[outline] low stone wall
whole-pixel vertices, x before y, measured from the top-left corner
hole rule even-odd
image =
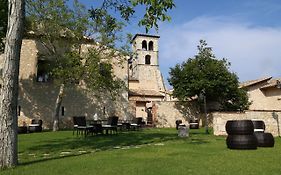
[[[242,120],[246,119],[250,120],[255,119],[262,120],[264,121],[266,126],[265,128],[265,132],[268,132],[273,134],[273,136],[277,136],[279,135],[278,126],[280,130],[280,125],[279,123],[280,122],[281,118],[281,111],[276,112],[274,111],[245,111],[247,112],[239,113],[232,113],[218,112],[212,113],[213,123],[214,135],[227,135],[225,128],[226,122],[229,120]],[[279,120],[279,122],[278,122],[278,118]]]
[[[197,114],[196,109],[193,104],[188,102],[184,105],[179,104],[178,102],[172,101],[159,101],[157,102],[153,102],[153,119],[154,117],[156,127],[176,127],[175,121],[178,120],[182,120],[182,122],[187,124],[187,123],[190,118],[193,118],[198,117]]]

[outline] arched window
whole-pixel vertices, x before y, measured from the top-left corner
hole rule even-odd
[[[145,64],[146,64],[150,65],[151,63],[151,56],[150,55],[146,55],[145,58]]]
[[[153,41],[150,41],[149,44],[149,50],[152,51],[153,51]]]
[[[144,40],[142,42],[142,50],[147,50],[147,42],[148,41]]]

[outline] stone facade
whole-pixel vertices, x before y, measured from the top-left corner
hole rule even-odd
[[[165,88],[162,76],[159,68],[158,47],[158,42],[159,36],[137,34],[134,38],[132,42],[133,42],[133,46],[132,51],[133,49],[134,54],[129,65],[129,89],[155,90],[156,92],[165,91]],[[151,44],[150,49],[149,47],[149,43]],[[144,44],[144,42],[146,43],[148,44]]]
[[[182,120],[183,124],[188,124],[189,120],[189,119],[200,118],[199,113],[199,112],[196,108],[195,104],[191,102],[186,102],[184,106],[178,103],[180,102],[170,101],[160,101],[156,102],[157,101],[153,102],[153,107],[152,107],[154,112],[155,124],[158,127],[176,127],[176,125],[175,121],[178,120]]]
[[[59,92],[59,87],[52,82],[38,81],[38,63],[41,59],[46,60],[46,57],[42,58],[42,56],[46,51],[40,42],[36,38],[29,38],[23,39],[20,60],[19,85],[19,99],[18,103],[19,117],[19,125],[25,123],[29,123],[31,118],[43,119],[43,127],[47,129],[52,127],[52,123],[54,112],[56,99]],[[62,106],[60,113],[60,128],[67,128],[72,127],[72,116],[79,116],[83,115],[92,120],[96,113],[100,119],[105,119],[111,115],[116,115],[120,117],[120,119],[129,118],[133,117],[129,111],[128,91],[125,89],[120,91],[119,95],[114,102],[106,92],[97,95],[92,92],[86,90],[80,86],[66,87],[63,99]],[[127,62],[125,61],[121,64],[113,64],[113,71],[117,78],[122,79],[127,87],[128,85]],[[86,52],[88,47],[94,47],[93,43],[85,42],[81,47],[82,52]],[[66,43],[62,45],[66,45],[67,41],[61,41]],[[125,60],[128,58],[121,58]],[[3,58],[2,54],[1,58]]]
[[[267,110],[281,110],[281,90],[277,85],[278,79],[272,79],[272,77],[265,77],[267,78],[262,78],[257,80],[253,80],[246,82],[242,83],[240,86],[246,90],[249,98],[249,101],[253,103],[250,105],[249,110],[260,110],[258,111]]]
[[[122,90],[114,102],[107,93],[98,94],[88,91],[80,86],[66,87],[60,112],[60,128],[68,128],[72,127],[72,116],[86,116],[87,119],[94,119],[94,116],[98,116],[98,119],[105,119],[109,116],[116,115],[122,120],[131,120],[135,117],[142,117],[147,123],[157,127],[175,127],[175,121],[180,119],[186,122],[190,118],[198,117],[192,105],[183,106],[179,106],[176,99],[171,98],[171,92],[166,91],[162,75],[159,68],[158,47],[159,36],[137,34],[133,40],[133,46],[134,56],[130,59],[125,57],[124,60],[130,60],[128,65],[126,61],[121,64],[117,64],[116,59],[112,59],[113,71],[117,78],[121,79],[129,89]],[[43,129],[52,128],[52,124],[54,113],[56,99],[59,92],[59,87],[52,82],[38,81],[39,63],[51,59],[47,57],[41,57],[47,52],[43,44],[35,37],[23,39],[20,62],[19,89],[19,99],[18,103],[19,117],[19,125],[29,124],[31,119],[43,119]],[[96,46],[90,41],[86,41],[81,46],[82,54],[87,52],[88,48]],[[63,46],[60,51],[63,52],[67,46],[67,41],[61,41]],[[4,57],[0,55],[2,61]]]
[[[272,77],[267,77],[259,79],[247,81],[240,84],[240,88],[246,89],[251,104],[248,111],[241,113],[234,113],[236,112],[231,113],[219,112],[212,113],[210,118],[214,119],[212,123],[215,135],[225,135],[227,134],[225,130],[225,125],[228,120],[240,120],[247,119],[251,120],[253,119],[264,120],[266,127],[266,132],[269,132],[276,136],[280,135],[279,131],[280,129],[279,120],[281,113],[281,91],[280,87],[278,83],[280,83],[280,79],[272,79]]]
[[[273,134],[273,136],[278,136],[280,135],[279,130],[281,129],[280,126],[281,115],[281,111],[276,112],[276,111],[247,111],[243,113],[228,113],[218,112],[212,113],[213,123],[214,135],[227,135],[225,128],[226,122],[229,120],[242,120],[246,119],[251,120],[255,119],[262,120],[264,121],[266,126],[265,128],[265,132],[268,132]]]
[[[159,68],[158,53],[158,42],[159,36],[138,34],[132,39],[134,56],[130,59],[129,68],[129,100],[134,104],[136,109],[135,112],[136,117],[142,117],[146,122],[147,120],[148,110],[151,110],[151,102],[158,101],[165,101],[165,93],[166,89],[165,88],[163,79]],[[148,121],[148,122],[152,123],[154,121]]]

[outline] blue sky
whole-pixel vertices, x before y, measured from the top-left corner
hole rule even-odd
[[[210,47],[212,47],[215,55],[219,58],[227,58],[231,65],[230,69],[238,75],[240,81],[256,79],[266,76],[281,77],[281,0],[175,0],[176,8],[169,12],[172,18],[171,22],[160,23],[160,28],[157,34],[153,29],[150,33],[160,35],[159,47],[159,59],[161,72],[166,80],[168,76],[169,68],[184,61],[188,58],[193,57],[197,52],[197,46],[200,39],[205,39]],[[144,29],[137,26],[136,22],[134,21],[125,29],[134,34],[137,33],[143,33]]]

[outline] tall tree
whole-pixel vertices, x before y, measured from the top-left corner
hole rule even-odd
[[[5,53],[3,73],[2,77],[3,81],[1,92],[0,127],[0,167],[1,169],[14,166],[17,164],[17,109],[18,87],[19,63],[20,54],[23,29],[23,25],[25,1],[23,0],[8,0],[8,23],[5,44]],[[163,0],[149,1],[137,0],[132,3],[129,1],[125,1],[134,7],[140,4],[144,4],[148,6],[146,15],[144,17],[145,20],[140,23],[148,29],[156,25],[158,20],[160,19],[164,21],[170,18],[164,13],[169,9],[175,6],[174,5],[172,0],[167,1]],[[113,5],[109,5],[114,1],[108,0],[104,0],[102,5],[106,5],[108,1],[110,4],[104,8],[118,7],[118,9],[121,13],[121,17],[126,20],[129,19],[130,15],[134,13],[133,9],[122,5],[124,1],[118,0]],[[59,38],[66,33],[70,34],[70,36],[74,38],[76,37],[76,33],[71,30],[72,26],[65,27],[62,20],[62,30],[57,30]],[[114,28],[115,28],[114,18],[108,17],[105,24]],[[109,38],[105,37],[108,31],[103,29],[101,33],[95,34],[105,41]],[[50,6],[57,3],[61,6],[64,6],[65,1],[57,0],[59,1],[49,0]],[[53,21],[62,15],[62,13],[54,18],[50,18],[50,16],[45,16],[46,19]],[[47,0],[37,0],[44,8],[44,3],[48,2]],[[47,10],[58,10],[53,6],[54,7]],[[96,14],[95,18],[102,23]],[[76,18],[80,18],[80,13],[78,13]],[[62,16],[69,19],[70,17],[64,13],[67,16]],[[44,14],[38,13],[42,18]],[[84,22],[83,19],[77,22]],[[67,11],[70,9],[61,9]],[[116,4],[120,4],[119,6],[115,6]],[[52,25],[56,27],[56,23]],[[54,39],[50,41],[57,41]],[[5,31],[2,27],[1,30]],[[77,35],[80,36],[81,32]],[[32,3],[32,0],[28,1]],[[40,28],[40,25],[36,26]],[[49,29],[53,31],[51,27]],[[109,65],[104,67],[110,67]],[[39,24],[44,24],[40,22]],[[106,70],[111,70],[107,68]]]
[[[8,18],[8,1],[6,0],[0,0],[0,52],[1,54],[4,50],[4,39],[6,35],[7,26]]]
[[[28,0],[28,8],[27,10],[28,18],[31,22],[31,29],[38,35],[40,40],[48,51],[48,55],[43,56],[52,58],[53,62],[49,68],[53,77],[60,85],[60,90],[56,102],[54,115],[53,130],[55,131],[59,129],[59,110],[61,106],[65,87],[69,84],[73,85],[74,82],[84,81],[88,89],[97,92],[101,90],[107,90],[113,97],[122,86],[122,82],[117,79],[113,74],[112,69],[112,59],[124,55],[128,54],[124,47],[116,48],[116,41],[121,40],[120,33],[124,25],[126,24],[135,12],[134,8],[139,5],[146,5],[146,13],[139,24],[144,26],[148,30],[153,27],[158,28],[157,21],[161,20],[165,21],[171,19],[166,15],[166,11],[174,7],[173,0],[168,0],[144,1],[138,0],[134,1],[122,0],[102,0],[100,4],[93,3],[93,7],[88,11],[76,0],[72,1],[75,2],[71,8],[66,0]],[[99,44],[90,49],[87,55],[81,53],[81,45],[85,40],[85,36],[92,41]],[[67,39],[68,47],[62,54],[61,49],[66,47],[64,39]],[[116,12],[119,12],[119,16],[116,16]],[[125,60],[119,59],[120,62]]]
[[[219,102],[221,110],[246,110],[249,106],[248,98],[246,92],[242,89],[239,88],[238,82],[238,78],[235,73],[230,72],[229,69],[230,63],[225,59],[218,60],[213,53],[211,48],[207,46],[207,42],[201,39],[198,49],[198,54],[194,58],[190,58],[186,61],[181,64],[177,64],[175,67],[170,69],[170,77],[168,81],[174,87],[173,95],[180,100],[186,100],[193,97],[198,97],[204,92],[207,102]]]
[[[86,40],[84,38],[89,27],[89,16],[86,10],[78,1],[74,0],[73,8],[69,7],[66,0],[27,0],[27,20],[29,24],[27,31],[31,31],[35,33],[39,42],[41,42],[45,50],[44,56],[41,52],[39,59],[41,57],[49,61],[45,68],[49,71],[48,76],[54,78],[57,85],[59,85],[59,92],[55,104],[53,120],[53,130],[56,131],[59,129],[59,114],[64,95],[65,87],[68,85],[78,81],[81,74],[81,62],[82,58],[79,54],[81,43]]]
[[[4,62],[3,73],[2,77],[3,81],[0,100],[1,104],[0,113],[0,152],[0,167],[1,169],[17,165],[17,111],[18,85],[19,65],[21,45],[22,38],[23,32],[24,8],[24,0],[9,0],[8,3],[8,22],[4,55]]]

